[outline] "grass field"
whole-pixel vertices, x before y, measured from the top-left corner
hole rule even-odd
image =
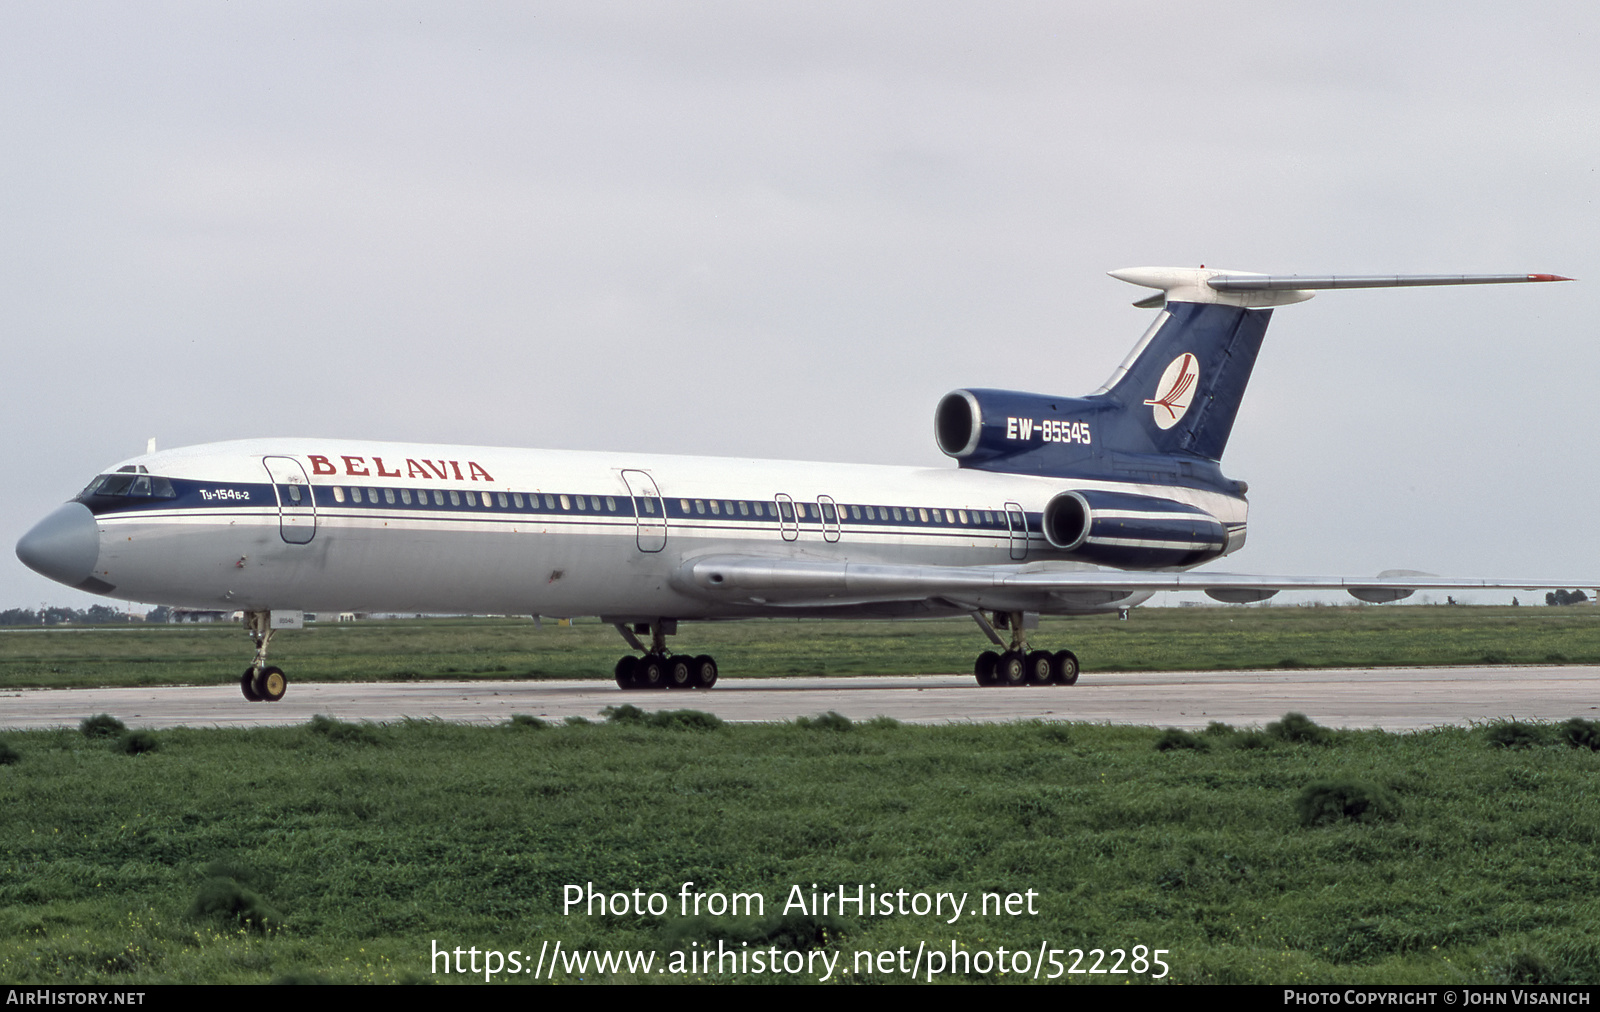
[[[1525,749],[1491,746],[1489,728],[1337,733],[1328,744],[1296,744],[1268,736],[1202,735],[1209,748],[1158,750],[1156,729],[1069,725],[907,727],[889,722],[722,726],[696,720],[483,728],[420,722],[384,727],[319,722],[296,728],[162,731],[137,755],[69,730],[5,734],[16,762],[0,766],[0,982],[482,981],[483,975],[433,974],[432,945],[522,953],[530,966],[543,945],[653,952],[657,969],[705,945],[837,958],[831,981],[904,981],[918,946],[980,959],[936,980],[1024,982],[1042,950],[1161,948],[1169,982],[1296,983],[1600,982],[1600,807],[1594,800],[1600,753],[1546,739]],[[872,883],[877,891],[967,893],[971,905],[954,924],[934,916],[783,913],[791,886],[826,891]],[[591,883],[604,892],[659,892],[672,903],[667,914],[562,912],[563,887]],[[1304,824],[1302,795],[1317,782],[1344,784],[1374,802],[1368,818]],[[807,981],[823,975],[815,962],[796,975],[706,971],[561,973],[560,980]],[[697,890],[762,894],[765,916],[682,917],[677,905],[683,882]],[[1062,975],[1068,983],[1149,981],[1158,971],[1148,963],[1142,973]],[[1018,896],[1015,913],[973,914],[983,892]],[[889,958],[866,973],[857,952]],[[1067,950],[1043,977],[1073,966]]]
[[[1337,732],[1327,744],[1294,743],[1260,733],[1203,735],[1161,752],[1158,729],[1052,724],[926,727],[828,722],[725,726],[693,716],[675,720],[486,728],[430,723],[146,732],[126,745],[65,730],[0,734],[0,982],[463,982],[484,976],[436,973],[431,946],[495,951],[532,961],[550,946],[653,954],[652,969],[563,969],[558,980],[815,981],[835,958],[830,982],[903,981],[918,949],[947,959],[942,981],[1020,982],[1039,973],[1078,983],[1154,980],[1159,949],[1170,982],[1343,983],[1600,982],[1600,807],[1594,795],[1600,752],[1566,746],[1553,726],[1496,748],[1494,727],[1419,733]],[[1600,663],[1600,614],[1585,609],[1411,607],[1147,610],[1116,618],[1045,622],[1037,640],[1078,650],[1090,671],[1506,661]],[[593,623],[564,627],[509,618],[325,625],[280,637],[274,657],[296,680],[595,676],[623,652],[613,629]],[[675,646],[714,653],[725,670],[768,675],[963,671],[984,643],[971,623],[761,622],[684,626]],[[224,626],[0,633],[0,687],[232,682],[250,654],[242,631]],[[784,911],[791,887],[967,895],[963,917]],[[563,887],[591,883],[604,893],[660,893],[667,913],[562,913]],[[717,946],[805,960],[797,976],[682,965],[683,956]],[[762,916],[682,916],[675,904],[685,881],[696,891],[761,894]],[[1037,912],[973,914],[983,895],[1026,897]],[[1075,948],[1130,973],[1071,974]],[[1361,808],[1367,814],[1308,826],[1303,814]]]
[[[1396,607],[1226,608],[1135,609],[1127,622],[1113,616],[1044,620],[1032,639],[1042,645],[1075,650],[1086,672],[1241,668],[1538,663],[1600,664],[1600,608],[1406,606]],[[611,627],[590,620],[567,627],[521,619],[462,618],[315,625],[276,637],[271,657],[294,681],[607,677],[626,647]],[[742,676],[835,675],[966,672],[987,642],[970,620],[838,622],[783,620],[685,624],[669,644],[675,651],[713,654],[725,674]],[[215,625],[0,631],[0,688],[233,683],[254,653],[240,626]]]

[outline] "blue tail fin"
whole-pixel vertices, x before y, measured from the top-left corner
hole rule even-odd
[[[1306,301],[1316,290],[1555,281],[1571,280],[1551,274],[1494,275],[1276,276],[1191,268],[1129,268],[1110,273],[1119,279],[1161,291],[1135,305],[1163,311],[1106,385],[1087,397],[1069,398],[1002,390],[958,390],[944,397],[935,414],[935,435],[941,450],[967,467],[1003,472],[1056,476],[1137,478],[1144,481],[1201,484],[1236,493],[1242,486],[1223,477],[1217,465],[1225,449],[1274,307]]]
[[[1110,399],[1120,410],[1102,413],[1101,437],[1106,449],[1137,453],[1184,453],[1219,461],[1224,451],[1273,310],[1214,304],[1170,302],[1147,335],[1107,388],[1088,399]]]

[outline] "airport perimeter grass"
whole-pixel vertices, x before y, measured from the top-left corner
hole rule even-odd
[[[1365,607],[1135,609],[1127,622],[1113,616],[1044,620],[1032,639],[1043,646],[1075,650],[1085,672],[1292,667],[1557,663],[1600,664],[1600,608],[1391,606]],[[628,650],[613,628],[590,619],[569,627],[520,619],[460,618],[314,624],[276,637],[271,658],[294,682],[441,679],[578,678],[610,677],[615,660]],[[966,673],[988,642],[968,619],[889,622],[773,620],[683,624],[668,645],[675,650],[715,655],[725,677],[939,673]],[[254,651],[239,625],[115,627],[0,631],[0,688],[235,683]]]
[[[154,750],[129,755],[109,739],[64,730],[5,734],[16,761],[0,765],[0,982],[467,981],[429,971],[431,946],[522,951],[531,962],[542,944],[667,952],[707,944],[818,947],[859,972],[855,952],[928,948],[969,953],[1102,947],[1165,949],[1170,982],[1353,983],[1600,982],[1600,807],[1594,794],[1600,753],[1546,739],[1527,748],[1494,747],[1489,728],[1337,733],[1328,744],[1293,744],[1268,736],[1200,735],[1210,747],[1157,749],[1157,729],[1053,724],[924,727],[831,721],[739,726],[695,720],[478,728],[429,722],[158,732]],[[781,911],[790,887],[970,892],[968,914],[955,923],[909,915],[809,919]],[[668,916],[562,914],[563,886],[591,882],[604,891],[664,892],[675,906]],[[1319,782],[1382,800],[1372,820],[1303,825],[1304,791]],[[685,881],[702,890],[763,894],[766,919],[677,916],[677,895]],[[981,892],[1036,893],[1036,914],[971,916]],[[697,973],[644,975],[656,982],[812,980],[812,976]],[[1023,981],[992,968],[943,976],[945,981]],[[1147,974],[1067,977],[1069,983],[1146,981]],[[903,973],[853,973],[833,981],[905,981]],[[585,980],[631,979],[590,969]]]

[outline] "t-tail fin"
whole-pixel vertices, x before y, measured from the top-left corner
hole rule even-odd
[[[1554,275],[1275,276],[1197,268],[1132,268],[1110,272],[1119,279],[1161,291],[1135,305],[1162,308],[1162,313],[1111,378],[1096,394],[1117,402],[1120,408],[1101,427],[1111,449],[1136,453],[1186,453],[1219,461],[1225,448],[1274,307],[1311,299],[1316,290],[1570,280]]]
[[[1238,485],[1224,478],[1217,465],[1225,449],[1274,307],[1305,301],[1323,289],[1426,286],[1571,280],[1554,275],[1276,276],[1197,268],[1133,268],[1110,272],[1113,277],[1159,291],[1134,305],[1162,311],[1105,385],[1087,397],[1061,397],[1006,390],[966,389],[947,394],[935,412],[935,434],[940,449],[966,467],[1012,473],[1084,477],[1098,475],[1154,481],[1199,481],[1230,490]]]

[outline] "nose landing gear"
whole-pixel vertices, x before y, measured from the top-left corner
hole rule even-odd
[[[287,689],[287,678],[280,668],[266,665],[267,650],[274,632],[270,623],[270,612],[264,611],[246,612],[245,621],[249,633],[256,646],[256,653],[253,662],[243,673],[240,683],[241,691],[248,702],[276,702],[282,699]]]

